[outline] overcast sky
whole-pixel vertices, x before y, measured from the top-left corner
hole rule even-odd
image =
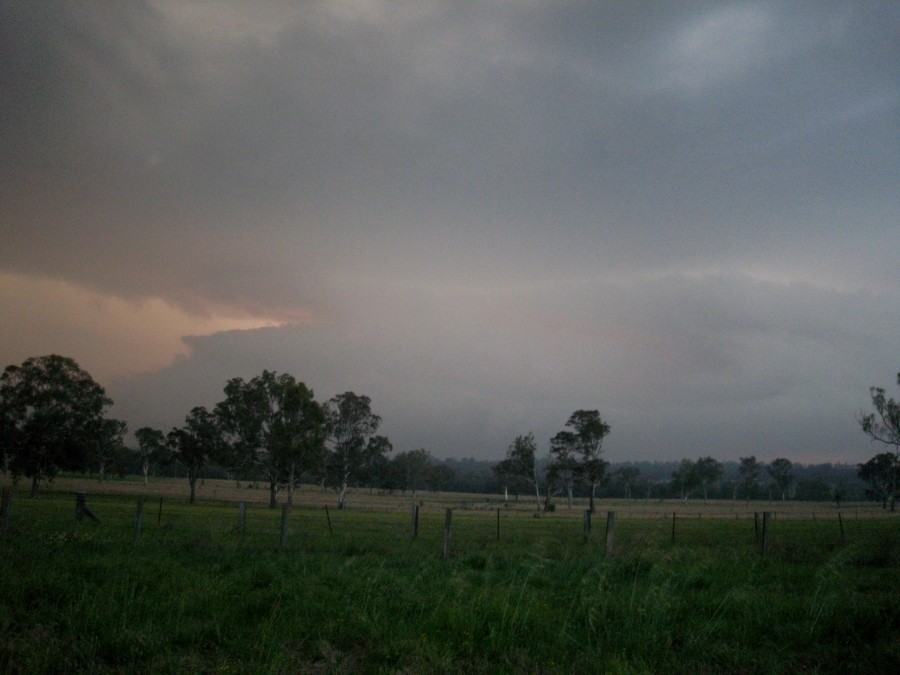
[[[105,387],[129,426],[173,427],[196,405],[214,405],[227,379],[275,369],[307,382],[321,402],[348,389],[369,396],[397,450],[425,447],[434,455],[499,459],[517,435],[534,431],[541,454],[575,409],[597,409],[613,429],[604,446],[611,461],[714,457],[860,462],[879,451],[861,434],[854,417],[869,406],[868,386],[894,387],[900,359],[900,8],[897,2],[560,2],[555,0],[254,2],[151,0],[140,2],[0,2],[0,365],[51,352],[73,357]]]

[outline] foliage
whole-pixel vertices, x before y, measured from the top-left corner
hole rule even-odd
[[[872,440],[888,446],[889,452],[893,454],[894,464],[900,467],[900,403],[891,398],[886,398],[885,389],[877,387],[870,387],[870,394],[875,412],[867,415],[860,413],[858,420],[864,433]],[[896,501],[900,487],[900,468],[886,473],[890,483],[888,488],[891,511],[895,509]],[[900,384],[900,372],[897,376],[897,383]]]
[[[135,431],[135,436],[139,444],[138,451],[141,461],[141,468],[144,478],[145,485],[147,484],[149,470],[152,462],[157,461],[165,461],[167,457],[166,438],[164,433],[160,430],[145,426],[140,428]]]
[[[789,460],[785,458],[777,458],[766,466],[766,470],[780,492],[783,501],[786,499],[787,491],[794,479],[792,471],[793,469],[793,463]]]
[[[867,496],[881,502],[886,508],[889,502],[893,504],[897,497],[897,487],[900,483],[900,464],[893,453],[879,453],[865,463],[859,465],[858,476],[868,484]]]
[[[264,469],[269,481],[270,507],[275,508],[278,486],[286,483],[288,487],[288,503],[292,502],[293,487],[302,472],[313,468],[320,464],[324,449],[325,427],[325,413],[304,383],[296,381],[292,375],[266,371],[246,382],[241,378],[230,378],[224,390],[226,398],[215,406],[215,414],[227,444],[230,463],[238,470],[260,465]]]
[[[595,509],[594,501],[596,489],[605,482],[608,463],[600,457],[603,438],[610,433],[611,426],[603,421],[598,410],[578,410],[573,412],[565,426],[572,429],[573,450],[578,459],[577,471],[579,479],[589,487],[589,508],[592,513]]]
[[[178,459],[187,467],[187,473],[190,489],[190,503],[194,505],[196,497],[196,483],[204,466],[213,458],[221,455],[223,443],[215,415],[201,406],[192,409],[185,419],[185,424],[180,428],[175,428],[168,434],[167,443],[173,458]]]
[[[32,495],[36,494],[41,479],[51,479],[60,470],[81,470],[101,454],[105,456],[124,430],[124,423],[104,417],[112,401],[98,383],[71,358],[50,355],[28,358],[21,366],[9,365],[0,376],[0,419],[4,428],[4,453],[9,456],[9,468],[14,476],[24,475],[32,480]]]
[[[508,449],[505,461],[507,469],[512,476],[516,476],[532,485],[535,490],[537,510],[541,509],[539,483],[535,458],[536,454],[536,446],[533,433],[529,432],[528,434],[518,436]]]
[[[550,440],[550,461],[547,468],[548,494],[551,492],[551,488],[561,483],[567,491],[568,503],[568,508],[572,508],[573,491],[581,476],[579,464],[579,459],[576,455],[577,449],[577,436],[571,431],[561,431]]]
[[[739,472],[740,477],[735,489],[742,488],[745,498],[749,500],[755,495],[758,488],[758,481],[762,466],[755,456],[740,457]]]
[[[374,435],[381,423],[381,418],[371,412],[371,399],[367,396],[361,396],[350,391],[333,397],[326,405],[327,425],[330,447],[326,462],[327,477],[330,483],[339,489],[339,497],[338,508],[344,508],[348,486],[355,480],[364,480],[378,464],[380,458],[393,449],[387,437]]]

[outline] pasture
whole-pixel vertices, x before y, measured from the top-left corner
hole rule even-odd
[[[199,493],[202,503],[188,507],[184,483],[58,479],[34,501],[17,490],[7,527],[0,537],[0,668],[3,672],[542,673],[599,672],[646,673],[896,672],[900,656],[900,520],[871,505],[843,505],[839,521],[835,504],[658,502],[601,502],[586,541],[580,502],[570,512],[562,500],[554,513],[533,517],[534,502],[524,498],[507,508],[499,498],[458,494],[380,495],[356,491],[343,511],[334,510],[334,495],[311,487],[297,493],[281,545],[282,511],[266,509],[267,491],[208,480]],[[774,511],[768,555],[760,555],[752,512]],[[75,521],[75,493],[88,492],[88,506],[101,522]],[[617,512],[614,550],[605,556],[605,511]],[[446,508],[453,508],[449,558],[442,557]],[[140,539],[136,535],[137,495],[146,495]],[[413,540],[410,509],[420,503],[419,535]],[[242,532],[238,505],[248,503]]]

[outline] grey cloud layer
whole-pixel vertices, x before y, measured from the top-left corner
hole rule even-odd
[[[460,426],[467,428],[464,445],[485,453],[520,425],[557,426],[574,406],[601,405],[619,416],[613,427],[654,452],[674,454],[756,429],[777,418],[785,446],[822,448],[821,432],[800,432],[822,421],[796,400],[820,395],[855,410],[856,392],[896,366],[896,354],[880,335],[897,333],[900,242],[898,8],[888,3],[673,3],[439,2],[181,3],[162,0],[148,3],[6,3],[1,7],[0,270],[62,279],[127,298],[159,297],[195,312],[225,311],[286,320],[314,318],[310,325],[192,340],[194,356],[175,364],[194,378],[185,395],[240,368],[293,367],[323,395],[370,386],[384,396],[399,438],[456,452]],[[728,417],[733,432],[704,437],[704,419],[713,414]],[[811,415],[805,426],[779,410]],[[178,381],[174,368],[151,378]]]

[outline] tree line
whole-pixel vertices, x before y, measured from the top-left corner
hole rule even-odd
[[[536,509],[553,510],[555,497],[565,496],[570,508],[574,497],[587,497],[591,511],[598,496],[631,498],[834,499],[862,496],[894,509],[900,486],[900,405],[877,386],[870,389],[874,412],[857,416],[862,431],[886,449],[855,468],[852,477],[832,466],[829,477],[807,475],[811,470],[782,457],[765,464],[753,457],[741,457],[736,469],[711,457],[685,458],[662,476],[659,469],[668,463],[625,463],[612,467],[602,456],[602,442],[612,429],[597,410],[576,410],[549,443],[547,454],[540,458],[533,432],[515,437],[502,461],[435,459],[423,448],[394,453],[390,439],[377,433],[383,420],[372,411],[370,398],[347,391],[320,404],[307,386],[290,375],[266,371],[252,379],[232,378],[225,385],[222,399],[212,409],[193,407],[181,425],[166,432],[146,426],[136,429],[137,449],[125,448],[126,423],[107,416],[112,402],[100,385],[71,358],[53,355],[28,358],[21,366],[8,365],[0,376],[0,447],[4,473],[30,479],[33,495],[42,480],[51,480],[60,471],[96,473],[101,480],[113,467],[117,472],[140,470],[146,482],[150,471],[183,474],[189,482],[191,503],[196,499],[196,484],[206,476],[266,482],[273,508],[282,490],[289,505],[300,482],[314,482],[336,491],[339,509],[345,505],[349,488],[360,485],[387,492],[427,489],[503,493],[505,499],[532,491]]]

